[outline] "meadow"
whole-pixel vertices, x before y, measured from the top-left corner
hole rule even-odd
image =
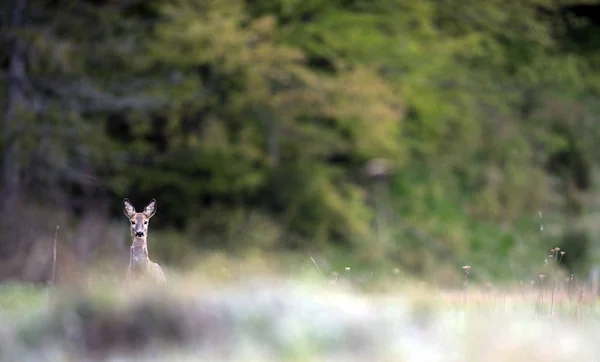
[[[393,270],[386,276],[372,280],[349,267],[329,274],[311,257],[302,265],[284,268],[281,261],[255,258],[233,260],[221,255],[199,261],[195,268],[179,272],[168,270],[169,284],[161,290],[145,284],[128,290],[119,281],[91,271],[86,276],[87,283],[77,285],[35,286],[17,283],[5,283],[0,288],[0,360],[7,361],[207,361],[462,361],[597,361],[600,357],[600,346],[596,341],[600,327],[595,285],[576,281],[551,261],[548,265],[548,273],[533,280],[498,285],[469,281],[468,277],[477,267],[463,268],[466,280],[454,287],[444,287],[398,275]]]
[[[0,3],[0,326],[0,361],[408,361],[413,362],[600,361],[597,296],[600,246],[594,242],[600,230],[600,132],[600,5],[587,0],[485,1],[443,0],[257,0],[50,1],[8,0]],[[122,204],[126,196],[139,208],[156,198],[159,207],[148,236],[149,257],[164,267],[169,283],[163,288],[125,288],[122,284],[129,259],[131,240]]]

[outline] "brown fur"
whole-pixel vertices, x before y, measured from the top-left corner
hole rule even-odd
[[[149,221],[156,211],[156,200],[152,199],[152,201],[146,206],[142,212],[138,213],[126,197],[123,201],[123,211],[130,221],[130,228],[132,243],[130,250],[130,261],[127,273],[127,281],[129,285],[134,282],[140,280],[146,280],[160,284],[166,283],[166,278],[162,269],[158,264],[151,261],[148,256],[147,238]]]

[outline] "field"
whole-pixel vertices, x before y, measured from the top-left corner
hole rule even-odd
[[[598,308],[590,285],[577,284],[560,274],[560,270],[541,279],[501,286],[472,283],[446,289],[430,284],[391,276],[376,286],[362,283],[350,268],[340,272],[336,280],[323,274],[309,261],[305,270],[295,275],[279,274],[264,266],[237,265],[237,269],[228,271],[229,266],[218,270],[212,265],[182,274],[169,273],[170,282],[164,290],[144,286],[126,291],[117,281],[90,275],[87,285],[46,287],[4,283],[0,290],[0,360],[9,361],[160,361],[409,361],[413,362],[456,361],[600,361],[600,347],[596,340],[600,329]]]
[[[515,362],[600,361],[600,310],[597,299],[600,280],[600,108],[600,1],[579,0],[491,1],[439,0],[151,0],[38,1],[8,0],[0,4],[0,250],[0,361],[302,361]],[[168,278],[167,286],[126,288],[123,284],[127,265],[142,256],[160,264]]]

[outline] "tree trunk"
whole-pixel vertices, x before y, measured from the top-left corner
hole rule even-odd
[[[26,108],[26,99],[23,88],[27,81],[25,51],[25,46],[22,40],[17,37],[10,43],[7,96],[7,106],[2,124],[2,143],[4,147],[2,163],[2,172],[0,200],[0,214],[7,230],[15,230],[9,226],[14,221],[14,213],[19,203],[21,163],[20,158],[20,136],[18,130],[19,119],[18,115]],[[10,11],[9,28],[14,31],[23,26],[27,0],[14,0],[7,4]],[[14,235],[7,235],[3,233],[2,237],[7,238]],[[6,240],[1,243],[2,247],[7,246]]]

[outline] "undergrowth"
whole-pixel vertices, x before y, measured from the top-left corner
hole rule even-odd
[[[119,281],[89,272],[86,283],[80,285],[32,286],[17,284],[3,285],[0,289],[0,359],[25,361],[110,360],[130,361],[137,360],[308,361],[516,361],[598,361],[600,349],[594,338],[600,330],[600,316],[596,301],[597,285],[584,283],[560,266],[564,250],[553,248],[534,278],[499,284],[468,279],[477,271],[477,265],[466,265],[456,271],[464,276],[461,284],[451,287],[410,279],[392,270],[387,277],[374,277],[349,265],[341,268],[326,264],[316,255],[303,262],[290,256],[266,260],[257,254],[235,259],[222,254],[207,256],[193,268],[178,272],[168,270],[169,284],[161,290],[149,285],[126,290]]]

